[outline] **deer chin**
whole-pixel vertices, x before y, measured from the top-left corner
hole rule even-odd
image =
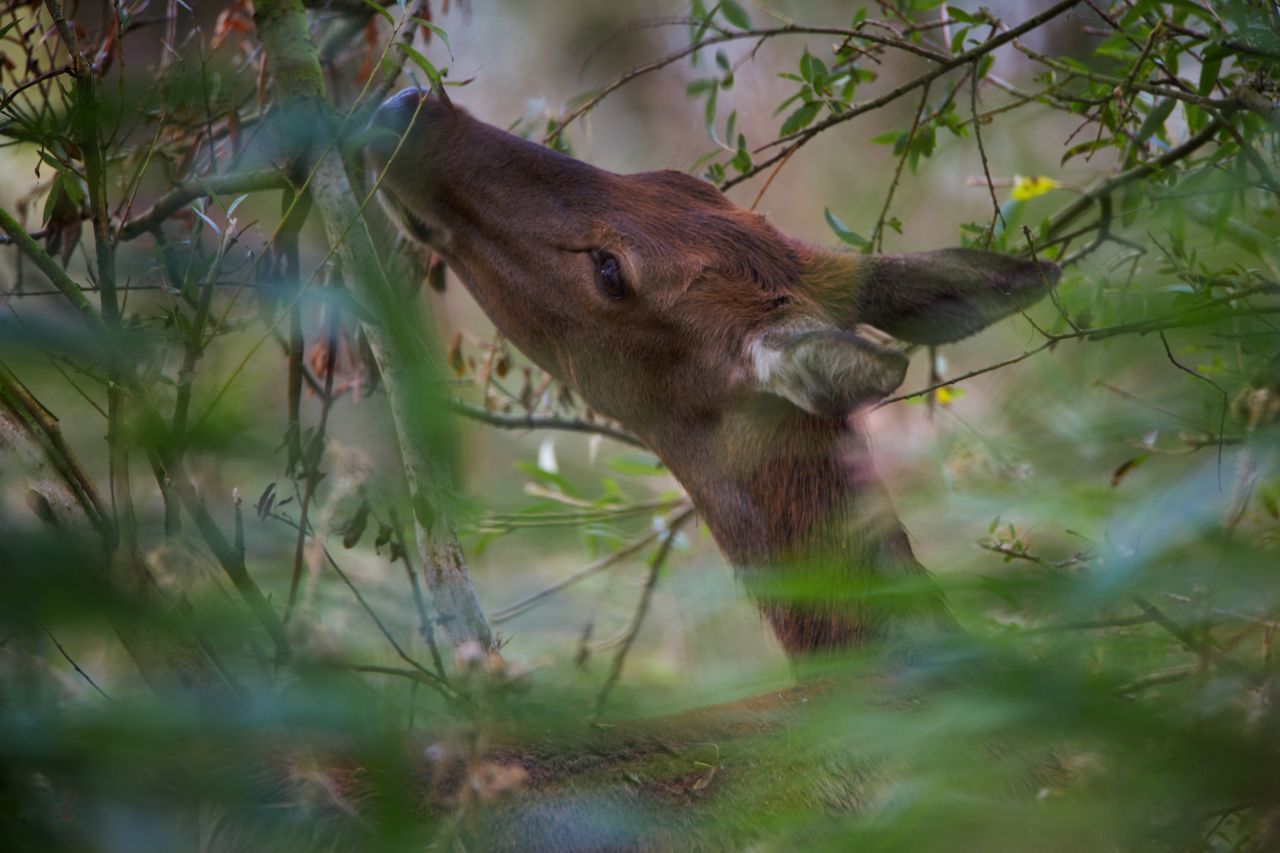
[[[403,202],[391,191],[385,188],[379,189],[379,199],[387,213],[403,234],[411,240],[438,249],[443,241],[444,229],[427,222],[424,218]]]

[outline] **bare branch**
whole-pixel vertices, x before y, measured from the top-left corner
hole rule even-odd
[[[692,511],[692,507],[686,503],[669,516],[660,527],[638,538],[634,541],[541,590],[493,612],[490,620],[496,625],[516,618],[562,590],[602,571],[641,551],[660,536],[686,520]]]
[[[660,572],[669,554],[679,530],[694,515],[691,507],[672,519],[671,525],[663,532],[660,547],[650,562],[648,575],[634,614],[612,663],[610,671],[596,697],[595,716],[598,717],[602,711],[609,695],[619,679],[627,656],[643,623],[648,611]]]
[[[1223,438],[1225,430],[1225,422],[1230,402],[1230,397],[1227,391],[1214,380],[1188,367],[1177,360],[1173,354],[1164,331],[1160,330],[1159,335],[1168,359],[1175,367],[1184,372],[1207,384],[1217,391],[1222,396],[1222,406],[1218,433],[1217,456],[1217,469],[1218,485],[1220,492],[1222,487],[1222,474]]]
[[[978,69],[976,65],[972,68],[970,80],[970,96],[971,120],[983,170],[993,207],[993,217],[987,233],[986,242],[989,246],[994,236],[997,221],[1006,225],[996,194],[981,133],[981,118],[978,113],[977,108]]]
[[[448,698],[454,698],[452,690],[448,688],[448,683],[444,678],[429,670],[407,653],[346,573],[335,560],[327,547],[321,546],[322,553],[330,567],[352,594],[400,659],[409,664],[425,683],[429,683]],[[268,516],[297,530],[301,530],[302,526],[285,516],[269,511]]]
[[[645,448],[644,443],[630,433],[612,425],[553,415],[517,414],[498,413],[453,398],[449,403],[451,409],[464,417],[504,429],[521,430],[547,429],[601,435],[629,445]]]
[[[98,693],[104,698],[109,699],[111,698],[93,679],[72,657],[47,627],[41,626],[50,640],[56,647],[63,657],[84,680]]]
[[[119,239],[128,241],[157,228],[167,219],[196,200],[217,195],[248,193],[291,188],[284,173],[277,169],[263,169],[251,172],[211,176],[190,179],[180,182],[159,199],[146,211],[125,221],[119,228]]]

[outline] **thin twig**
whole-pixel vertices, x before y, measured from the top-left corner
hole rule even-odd
[[[990,246],[994,238],[997,221],[1003,226],[1007,227],[995,190],[980,129],[981,121],[977,111],[978,68],[976,62],[973,67],[970,82],[970,101],[972,121],[976,143],[980,155],[983,171],[993,207],[993,218],[986,237],[986,245]]]
[[[1011,358],[914,391],[887,398],[877,403],[877,408],[928,394],[941,388],[950,386],[966,380],[1025,360],[1063,341],[1078,340],[1095,341],[1126,334],[1144,335],[1189,325],[1193,319],[1203,322],[1219,322],[1240,317],[1254,318],[1262,315],[1280,314],[1280,306],[1266,306],[1247,311],[1225,313],[1205,318],[1194,318],[1199,313],[1237,300],[1254,293],[1271,292],[1273,288],[1270,284],[1263,284],[1205,302],[1199,305],[1161,317],[1091,329],[1082,329],[1069,333],[1053,334],[1045,332],[1046,340],[1040,345]]]
[[[291,653],[289,641],[285,627],[267,599],[249,574],[242,553],[238,553],[211,515],[190,478],[181,460],[162,456],[160,461],[174,491],[193,520],[202,537],[260,624],[272,639],[275,645],[278,663],[287,661]]]
[[[1030,228],[1024,224],[1022,229],[1033,264],[1037,271],[1041,283],[1050,300],[1063,320],[1073,332],[1080,333],[1081,329],[1074,323],[1066,309],[1059,299],[1057,291],[1048,280],[1043,266],[1040,262],[1037,254],[1034,237]]]
[[[1105,630],[1124,627],[1132,627],[1151,623],[1153,620],[1149,615],[1141,614],[1128,617],[1119,617],[1108,619],[1087,620],[1047,625],[1029,629],[1021,633],[1028,635],[1047,633],[1059,633],[1098,630]]]
[[[42,627],[48,637],[53,643],[64,658],[87,683],[103,697],[109,700],[111,698],[72,657],[47,627],[43,626]]]
[[[321,550],[329,566],[353,594],[362,608],[374,623],[376,627],[396,653],[398,657],[407,663],[422,677],[424,682],[432,685],[443,695],[453,698],[447,682],[428,669],[407,653],[346,573],[335,560],[328,548],[322,545]],[[297,530],[301,529],[301,525],[286,516],[273,512],[267,512],[268,516]]]
[[[770,187],[782,169],[787,163],[795,152],[791,151],[784,157],[780,159],[758,191],[749,209],[754,212],[767,191]]]
[[[886,398],[875,406],[876,408],[926,395],[938,390],[1022,361],[1056,344],[1056,339],[1050,339],[1040,345],[1012,358],[978,369],[969,372],[945,381],[935,383],[919,390]]]
[[[594,716],[598,718],[602,711],[609,695],[620,678],[627,656],[637,636],[649,609],[660,572],[669,554],[680,528],[693,514],[692,507],[673,520],[672,524],[664,534],[658,550],[650,561],[649,570],[641,595],[631,621],[613,661],[608,675],[596,697]]]
[[[637,553],[675,525],[684,521],[692,511],[691,505],[685,504],[665,520],[662,526],[642,536],[620,549],[597,560],[580,570],[534,593],[495,611],[491,615],[491,623],[499,624],[521,615],[549,597]]]
[[[834,114],[822,121],[794,134],[778,138],[764,147],[785,146],[781,152],[757,164],[746,172],[724,182],[720,188],[726,190],[756,175],[773,165],[788,153],[801,147],[826,130],[877,109],[955,69],[971,63],[1021,35],[1035,29],[1079,4],[1084,0],[1061,0],[1059,2],[1024,22],[977,46],[940,62],[929,71],[901,85],[879,97]]]
[[[251,172],[221,175],[213,175],[185,180],[175,186],[159,199],[146,211],[124,222],[118,232],[119,240],[128,241],[153,230],[170,217],[196,200],[217,195],[239,194],[290,188],[287,178],[279,169],[270,168]]]
[[[1169,361],[1180,370],[1211,386],[1222,396],[1222,407],[1218,432],[1217,455],[1217,476],[1219,492],[1222,490],[1222,479],[1223,437],[1225,430],[1225,422],[1230,405],[1230,397],[1227,391],[1214,380],[1188,367],[1177,360],[1173,354],[1164,331],[1160,330],[1159,335]]]
[[[300,503],[300,519],[295,546],[294,563],[284,620],[288,624],[295,609],[304,561],[309,509],[321,476],[319,466],[323,457],[326,427],[333,402],[333,385],[337,359],[338,335],[340,324],[340,313],[335,302],[329,306],[329,333],[327,339],[324,388],[321,400],[321,414],[317,428],[302,453],[301,462],[305,484],[304,492]]]
[[[469,419],[505,429],[522,430],[548,429],[601,435],[632,446],[643,448],[647,447],[640,439],[628,432],[612,425],[553,415],[515,414],[498,413],[457,399],[450,399],[449,406],[453,411]]]
[[[1120,397],[1150,410],[1182,422],[1197,429],[1203,429],[1203,427],[1193,419],[1169,409],[1158,406],[1130,392],[1105,382],[1099,380],[1094,383]]]
[[[592,110],[609,95],[637,78],[664,68],[686,57],[712,46],[744,39],[766,39],[790,35],[831,35],[861,39],[879,45],[896,48],[938,62],[946,62],[945,57],[929,49],[905,40],[874,35],[861,29],[826,27],[809,27],[792,25],[773,29],[751,29],[720,33],[628,71],[616,78],[572,111],[544,135],[543,144],[551,144],[572,123]],[[1082,0],[1071,0],[1073,5]]]
[[[402,559],[410,582],[415,604],[419,617],[419,631],[429,649],[437,674],[442,681],[448,681],[446,672],[435,634],[434,621],[428,610],[418,576],[418,569],[413,563],[405,536],[396,512],[391,509],[391,526],[399,546]]]
[[[67,65],[47,71],[25,81],[6,93],[0,101],[0,111],[5,110],[16,97],[30,87],[38,85],[59,76],[73,72],[71,66]]]
[[[1193,677],[1203,672],[1203,668],[1198,664],[1185,664],[1159,670],[1133,680],[1119,687],[1116,691],[1122,695],[1128,696],[1142,691],[1151,687],[1183,681]]]
[[[927,104],[930,90],[930,84],[926,83],[923,87],[919,104],[906,138],[902,153],[897,162],[893,176],[878,218],[871,234],[870,243],[876,247],[877,251],[883,251],[883,235],[886,219],[906,162],[910,156],[913,142]]]
[[[1143,163],[1125,172],[1108,179],[1097,187],[1083,194],[1056,215],[1042,234],[1046,240],[1055,236],[1095,202],[1136,181],[1151,176],[1166,167],[1184,159],[1214,139],[1223,126],[1216,118],[1199,132],[1154,160]]]

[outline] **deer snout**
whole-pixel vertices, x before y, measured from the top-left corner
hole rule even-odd
[[[449,114],[455,112],[452,104],[430,91],[413,87],[407,87],[390,96],[375,111],[369,122],[370,129],[382,129],[390,133],[373,135],[369,146],[376,151],[387,146],[394,148],[400,137],[404,136],[412,126],[417,134],[423,128],[437,125]]]
[[[370,126],[390,130],[398,136],[405,132],[418,114],[428,107],[428,93],[416,87],[407,87],[388,97],[376,110],[370,121]]]
[[[392,95],[379,106],[370,119],[365,147],[366,162],[379,176],[380,201],[408,236],[419,243],[431,243],[443,233],[431,212],[427,202],[433,182],[434,140],[445,125],[444,117],[455,112],[452,105],[426,90],[410,86]]]

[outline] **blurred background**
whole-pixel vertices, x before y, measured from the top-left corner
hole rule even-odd
[[[1110,688],[1181,667],[1152,712],[1177,732],[1223,723],[1223,756],[1276,748],[1270,734],[1239,721],[1270,719],[1270,651],[1279,592],[1274,429],[1246,406],[1276,377],[1265,372],[1280,336],[1264,316],[1098,340],[1064,340],[1036,356],[964,381],[944,392],[884,406],[866,417],[882,476],[921,562],[942,581],[960,621],[977,637],[1028,664],[1040,663],[1064,680],[1043,685],[1046,704],[1102,676]],[[452,454],[464,545],[479,598],[505,643],[507,666],[529,673],[534,692],[566,719],[585,719],[625,637],[648,573],[651,548],[508,615],[509,608],[650,531],[679,496],[680,485],[639,449],[597,435],[501,430],[458,418]],[[688,2],[456,1],[432,5],[432,22],[448,34],[415,44],[448,78],[452,100],[485,121],[541,140],[549,121],[627,70],[689,45]],[[278,298],[256,288],[219,288],[212,311],[223,319],[193,384],[188,468],[212,515],[228,531],[242,497],[248,571],[276,606],[287,596],[297,543],[296,530],[250,511],[273,483],[280,500],[302,501],[281,446],[288,422],[285,351],[265,327],[282,311]],[[1219,216],[1218,196],[1177,196],[1174,179],[1116,203],[1126,243],[1112,243],[1070,266],[1059,290],[1064,309],[1090,327],[1148,319],[1191,308],[1200,281],[1276,279],[1276,197],[1251,187],[1232,193],[1237,205]],[[702,525],[680,530],[612,700],[611,713],[622,718],[679,711],[783,688],[795,674]],[[301,422],[327,421],[325,476],[316,489],[311,520],[365,602],[414,657],[427,655],[403,563],[387,560],[388,542],[374,543],[396,504],[403,506],[403,467],[382,393],[365,394],[373,382],[349,320],[338,351],[335,387],[343,392],[326,415],[319,394],[304,391]],[[827,211],[859,234],[869,234],[892,181],[899,154],[876,139],[911,125],[917,99],[908,97],[816,137],[763,193],[767,172],[729,190],[789,235],[829,247],[841,244]],[[0,249],[0,358],[55,416],[92,479],[107,484],[103,386],[79,350],[69,310],[13,248]],[[50,630],[6,646],[6,675],[65,704],[130,696],[146,689],[123,649],[80,602],[21,601],[15,593],[76,583],[69,573],[41,573],[37,551],[6,551],[9,603],[0,605],[0,634],[25,637],[25,617],[40,609]],[[617,173],[671,168],[700,174],[714,151],[697,82],[720,73],[711,48],[625,85],[566,132],[574,156]],[[240,4],[137,4],[137,16],[177,15],[176,50],[161,39],[162,19],[119,52],[122,138],[147,139],[146,110],[190,108],[196,83],[166,82],[155,73],[213,75],[214,97],[252,97],[258,84],[253,32],[227,25],[227,11],[250,20]],[[1132,165],[1118,144],[1062,161],[1069,146],[1101,133],[1083,115],[1035,102],[982,126],[995,192],[1007,216],[1036,227],[1081,191]],[[903,173],[891,205],[902,231],[887,230],[885,252],[925,251],[973,239],[961,226],[991,220],[990,197],[972,135],[937,134],[936,150]],[[553,409],[561,391],[507,346],[450,272],[443,291],[422,288],[421,318],[436,329],[440,370],[457,395],[482,406],[491,380]],[[831,58],[833,38],[792,36],[722,47],[734,78],[718,95],[715,127],[735,111],[737,128],[753,146],[776,137],[800,55]],[[290,626],[317,657],[400,664],[348,584],[331,572],[319,546],[307,544],[297,625]],[[165,536],[164,503],[142,452],[133,459],[140,542],[161,580],[214,613],[234,608],[232,588],[191,530]],[[1014,317],[937,353],[915,352],[903,392],[917,390],[1032,350],[1044,339],[1027,317]],[[281,202],[269,192],[206,206],[193,239],[215,247],[231,219],[247,231],[222,260],[228,279],[252,264],[256,246],[273,233]],[[0,151],[0,205],[41,228],[52,173],[39,144],[11,138]],[[1031,49],[1109,72],[1104,21],[1086,4],[1033,31],[1023,41]],[[1072,635],[1066,641],[1039,628],[1089,620],[1143,616],[1133,596],[1152,601],[1215,652],[1261,667],[1258,680],[1216,666],[1146,620]],[[1086,738],[1106,725],[1035,704],[1030,681],[983,727],[1033,719],[1032,732]],[[753,21],[846,25],[859,5],[839,2],[745,3]],[[1045,85],[1044,70],[1011,46],[997,50],[990,73],[1027,92]],[[155,344],[163,337],[171,294],[130,292],[126,312]],[[155,283],[163,270],[157,247],[146,239],[121,247],[120,281]],[[322,377],[332,299],[305,301],[306,361]],[[928,66],[918,58],[887,50],[859,101],[887,91]],[[1119,826],[1138,819],[1107,800],[1121,785],[1054,815],[1082,832],[1104,812]],[[0,468],[0,517],[6,530],[30,531],[20,478]],[[960,13],[989,13],[1012,26],[1051,4],[955,2]],[[304,226],[300,269],[314,270],[326,257],[323,229],[314,217]],[[144,173],[137,205],[142,210],[182,171],[167,162]],[[240,166],[272,164],[278,142],[246,133],[237,155]],[[1150,156],[1176,145],[1190,133],[1183,109],[1166,113]],[[1237,154],[1205,168],[1194,191],[1205,193],[1241,175]],[[371,706],[412,726],[415,693],[380,695]],[[548,509],[608,497],[607,510],[547,522]],[[1169,843],[1180,849],[1226,849],[1233,839],[1189,832]],[[92,248],[88,224],[66,267],[82,281]],[[1016,202],[1018,178],[1045,176],[1054,190]],[[1046,300],[1029,319],[1062,333],[1062,309]],[[1011,102],[1008,92],[983,84],[976,104],[981,111]],[[92,34],[106,24],[98,4],[75,10],[81,27]],[[144,821],[123,820],[119,846],[145,840]],[[181,353],[149,355],[157,373],[175,377]],[[880,4],[914,16],[936,15],[935,3]],[[338,55],[330,73],[367,60],[360,46]],[[1157,761],[1124,777],[1141,788],[1164,766]],[[1229,237],[1236,223],[1262,241],[1258,252]],[[1274,127],[1253,143],[1274,167]],[[1178,74],[1199,79],[1200,57],[1180,56]],[[13,3],[6,16],[24,29],[38,18]],[[870,834],[887,849],[929,843]],[[1026,246],[1012,224],[1004,248],[1016,253]],[[371,507],[367,533],[355,535],[353,519]],[[1168,793],[1152,783],[1137,809]],[[1207,225],[1187,211],[1214,205]],[[1213,744],[1187,748],[1202,762]]]

